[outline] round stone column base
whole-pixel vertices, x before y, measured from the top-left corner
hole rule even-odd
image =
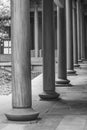
[[[67,74],[70,75],[77,75],[75,70],[67,70]]]
[[[83,62],[84,64],[85,58],[80,59],[82,60],[82,64]]]
[[[29,121],[36,120],[39,114],[39,113],[32,109],[33,108],[23,109],[19,109],[21,108],[15,109],[13,108],[11,111],[6,113],[5,116],[6,116],[8,120],[15,121]]]
[[[43,100],[50,100],[57,99],[59,96],[59,94],[55,92],[44,91],[43,93],[39,94],[39,97]]]
[[[81,58],[82,61],[86,60],[84,59],[86,58]]]
[[[79,62],[79,63],[83,61],[81,59],[77,61]]]
[[[74,64],[74,67],[80,67],[80,65],[78,64]]]
[[[87,61],[87,59],[83,60],[86,61]]]
[[[62,85],[66,84],[69,84],[70,81],[67,79],[57,79],[56,81],[56,85],[59,84],[64,84]]]

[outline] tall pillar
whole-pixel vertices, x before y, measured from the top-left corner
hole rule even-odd
[[[74,69],[73,60],[73,34],[72,21],[72,0],[65,0],[65,4],[66,8],[65,6],[66,10],[66,37],[67,51],[67,73],[70,74],[75,74],[76,73]]]
[[[43,93],[42,93],[38,96],[41,96],[39,97],[46,100],[58,98],[57,97],[60,95],[56,93],[55,90],[55,62],[54,53],[55,55],[54,50],[55,50],[54,45],[55,47],[54,42],[54,29],[53,14],[54,14],[53,9],[54,1],[52,0],[43,0],[43,5],[42,18],[43,16],[42,20],[43,18],[42,23],[42,31],[43,39],[42,37],[43,49]]]
[[[84,33],[83,31],[84,37],[84,56],[86,61],[86,22],[85,15],[84,13],[83,24],[83,29]]]
[[[76,8],[76,2],[77,1],[73,0],[73,45],[74,59],[74,65],[75,67],[79,67],[80,65],[78,63],[78,51],[77,38],[77,21]]]
[[[38,20],[38,6],[39,5],[35,4],[34,11],[34,38],[35,52],[35,57],[38,57],[39,53],[39,49],[38,36],[38,23],[39,25]]]
[[[81,11],[81,60],[85,60],[85,43],[84,30],[84,16],[82,8]]]
[[[30,54],[30,15],[29,11],[30,7],[30,0],[25,0],[27,1],[21,0],[13,0],[11,1],[12,13],[12,24],[11,29],[12,29],[11,33],[12,47],[12,77],[13,75],[12,82],[12,104],[13,110],[7,113],[6,112],[6,116],[9,120],[18,121],[24,121],[33,120],[37,118],[38,114],[38,113],[33,110],[32,107],[32,103],[31,86],[31,71]]]
[[[85,53],[86,57],[86,61],[87,59],[87,19],[85,15],[85,38],[86,42],[85,45],[85,49],[86,55]]]
[[[81,62],[81,35],[80,30],[81,32],[80,27],[80,0],[77,0],[77,36],[78,40],[77,38],[78,44],[78,61]]]
[[[66,32],[65,21],[65,8],[61,8],[57,6],[57,42],[58,50],[57,48],[58,53],[57,51],[58,57],[58,72],[57,77],[58,77],[56,81],[56,85],[65,85],[70,84],[68,83],[71,81],[67,80],[67,75],[66,60],[66,41],[65,43],[66,39],[66,34],[65,30]]]

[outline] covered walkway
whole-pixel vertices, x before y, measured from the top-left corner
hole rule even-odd
[[[38,119],[34,121],[22,122],[12,122],[7,120],[4,114],[4,113],[8,112],[11,108],[11,95],[9,96],[0,96],[0,130],[87,130],[87,60],[80,64],[80,68],[76,68],[77,74],[78,75],[68,76],[68,78],[73,86],[60,87],[56,87],[56,93],[57,91],[60,95],[60,101],[59,99],[51,101],[41,101],[38,95],[43,91],[43,89],[42,74],[33,80],[32,81],[32,100],[33,106],[37,112],[38,110],[40,114]]]
[[[41,8],[42,26],[42,55],[43,75],[38,76],[38,77],[31,81],[31,68],[32,70],[31,61],[31,19],[30,15],[31,11],[31,0],[12,0],[11,5],[11,33],[12,53],[11,57],[12,71],[12,96],[0,96],[0,114],[1,112],[0,121],[0,130],[82,130],[86,130],[87,120],[87,63],[87,59],[86,55],[87,51],[86,47],[87,45],[87,41],[86,37],[87,33],[87,22],[85,18],[87,10],[87,4],[86,0],[82,1],[83,0],[43,0],[38,2],[38,0],[32,1],[34,6],[34,29],[35,36],[33,40],[35,40],[35,55],[38,59],[38,40],[39,34],[38,29],[38,15],[39,11],[38,5],[39,3]],[[55,32],[55,22],[56,24],[56,29],[57,33],[56,37],[57,43],[57,62],[55,68],[55,36],[54,38]],[[56,20],[54,13],[56,10]]]

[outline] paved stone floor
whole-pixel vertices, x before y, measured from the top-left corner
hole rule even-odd
[[[33,80],[32,79],[32,83],[33,107],[35,110],[40,112],[40,114],[38,120],[27,122],[14,122],[8,121],[4,115],[4,113],[5,113],[11,109],[11,95],[7,96],[0,96],[0,130],[87,130],[87,62],[83,62],[80,67],[76,69],[78,75],[68,76],[68,78],[71,82],[72,86],[60,87],[56,87],[56,93],[57,91],[60,95],[60,99],[52,101],[42,101],[40,100],[38,95],[42,92],[42,75],[39,76]]]

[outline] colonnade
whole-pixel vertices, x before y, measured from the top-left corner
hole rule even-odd
[[[83,15],[81,15],[80,2],[81,1],[77,0],[77,2],[73,0],[65,0],[63,7],[58,6],[57,4],[57,33],[58,55],[58,68],[57,81],[55,81],[55,55],[54,50],[55,52],[54,45],[54,1],[52,0],[43,0],[42,3],[42,33],[43,55],[43,93],[39,94],[40,98],[44,100],[49,100],[59,98],[59,94],[55,92],[55,86],[58,85],[68,85],[70,81],[67,78],[67,74],[76,74],[76,72],[74,69],[74,65],[78,67],[79,67],[78,61],[84,60],[82,59],[85,58],[83,54],[84,48],[84,35],[83,35],[84,29],[83,28],[84,24]],[[30,39],[30,0],[13,0],[11,1],[12,17],[11,35],[12,45],[12,109],[10,112],[6,113],[6,117],[10,120],[17,121],[25,121],[37,119],[39,113],[35,111],[32,107],[32,96],[31,79],[31,75],[30,48],[31,44]],[[37,6],[35,6],[35,19],[36,21],[34,25],[35,25],[35,42],[37,46],[36,49],[36,56],[38,56],[37,49],[38,51],[38,21],[37,16],[38,18],[38,13]],[[83,31],[80,31],[81,28]]]

